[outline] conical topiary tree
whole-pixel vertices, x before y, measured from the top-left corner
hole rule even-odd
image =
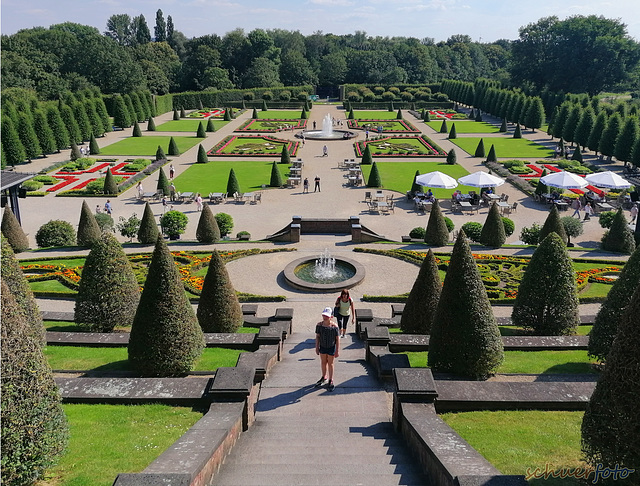
[[[355,119],[353,108],[352,107],[349,111],[348,119]]]
[[[449,232],[437,200],[432,205],[432,206],[428,222],[426,228],[424,241],[427,245],[434,246],[445,246],[449,240]]]
[[[448,133],[448,128],[446,120],[443,120],[439,131],[441,133]]]
[[[481,138],[476,148],[474,155],[476,157],[486,157],[484,143],[482,138]]]
[[[19,263],[5,237],[0,237],[1,243],[1,253],[0,266],[1,280],[5,282],[14,296],[26,319],[31,328],[31,334],[34,340],[42,346],[46,345],[45,332],[43,324],[42,317],[33,293],[22,271]]]
[[[394,106],[393,101],[390,101],[388,106],[388,110],[389,112],[393,112],[395,110]]]
[[[167,153],[172,156],[179,156],[180,152],[174,137],[171,137],[169,142],[168,151]]]
[[[425,110],[423,117],[423,121],[426,122],[430,122],[431,120],[430,114],[429,110]]]
[[[207,124],[206,131],[211,133],[216,131],[214,122],[212,118],[209,118]]]
[[[455,123],[454,122],[448,136],[449,139],[456,139],[457,137],[457,133],[455,125]]]
[[[203,285],[200,300],[197,311],[198,322],[204,332],[227,333],[234,333],[243,323],[243,316],[241,307],[225,266],[218,252],[214,250]]]
[[[373,162],[372,166],[367,183],[367,187],[382,187],[382,184],[380,175],[377,166],[376,162]]]
[[[159,144],[156,153],[155,160],[157,161],[166,159],[166,155],[165,155],[164,151],[160,145]]]
[[[539,238],[540,243],[549,233],[553,232],[557,233],[565,244],[567,243],[568,239],[558,211],[555,205],[553,205],[547,217],[543,226],[540,231]]]
[[[148,122],[147,125],[147,131],[156,131],[156,126],[153,118],[151,117]]]
[[[65,451],[68,439],[68,426],[64,412],[61,406],[61,396],[39,342],[33,339],[29,324],[20,309],[12,292],[3,279],[0,287],[2,321],[0,345],[2,370],[0,414],[2,459],[1,482],[7,485],[24,485],[33,484],[39,479],[43,479],[45,472],[55,464],[57,460]]]
[[[482,122],[483,120],[483,118],[482,113],[480,108],[479,107],[476,111],[475,121],[478,122]]]
[[[79,148],[75,142],[71,144],[70,160],[73,161],[77,160],[81,158],[82,158],[82,154],[79,149]]]
[[[185,288],[172,256],[163,239],[159,236],[153,253],[142,295],[132,324],[128,348],[129,363],[132,369],[142,376],[179,376],[189,372],[200,355],[205,344],[202,332],[192,307],[185,293]]]
[[[582,450],[588,463],[594,467],[602,467],[607,471],[631,469],[637,471],[640,467],[640,444],[638,440],[638,431],[640,427],[638,412],[637,392],[640,385],[640,332],[638,332],[638,315],[640,315],[640,285],[636,284],[636,288],[620,321],[617,334],[609,352],[605,369],[592,394],[583,417],[582,428]],[[635,479],[628,484],[638,483]],[[624,485],[626,481],[615,482]]]
[[[221,237],[219,228],[216,220],[209,206],[205,204],[201,213],[196,232],[196,239],[201,243],[209,244],[217,242]]]
[[[286,144],[283,144],[281,154],[280,163],[289,165],[291,162],[290,155]]]
[[[196,137],[199,138],[205,138],[207,137],[204,126],[203,125],[200,121],[198,125]]]
[[[370,147],[368,143],[367,143],[364,150],[361,161],[361,165],[370,165],[373,163],[373,159]]]
[[[400,120],[404,118],[403,117],[401,109],[399,108],[397,112],[396,119]]]
[[[233,168],[231,168],[229,174],[227,185],[227,191],[226,191],[229,196],[231,196],[236,193],[240,193],[240,186],[236,176]]]
[[[449,372],[476,380],[483,380],[494,374],[503,360],[503,346],[496,320],[493,314],[490,302],[463,230],[461,230],[455,243],[431,330],[429,347],[428,364],[434,371]]]
[[[452,148],[447,154],[446,162],[450,165],[454,165],[457,161],[457,156],[455,151],[456,150]]]
[[[266,102],[267,101],[263,99],[262,102],[262,106],[261,111],[268,111],[268,107]]]
[[[422,186],[416,182],[416,178],[420,175],[420,171],[416,169],[416,172],[414,176],[411,188],[411,193],[416,194],[414,193],[422,192],[423,186]]]
[[[282,187],[283,183],[283,180],[282,175],[279,170],[275,161],[274,161],[272,165],[270,181],[270,187]]]
[[[486,161],[489,162],[497,162],[497,157],[495,148],[494,144],[492,144],[487,157]]]
[[[308,119],[308,115],[306,110],[304,108],[301,110],[300,119]]]
[[[92,212],[87,203],[83,200],[77,234],[77,244],[81,247],[91,247],[96,241],[100,240],[102,233]]]
[[[544,238],[534,253],[521,280],[511,316],[513,324],[531,332],[536,335],[567,335],[574,334],[580,322],[579,318],[577,290],[575,272],[565,244],[561,238],[554,232]]]
[[[6,238],[14,253],[19,253],[29,249],[29,241],[20,224],[9,206],[6,206],[3,215],[1,226],[1,232]]]
[[[176,108],[174,108],[173,113],[173,120],[175,121],[180,120],[180,116]]]
[[[487,217],[483,226],[479,241],[482,245],[498,248],[504,244],[506,240],[506,235],[503,221],[496,203],[493,203],[487,215]]]
[[[138,231],[137,238],[140,243],[148,245],[153,244],[156,242],[160,233],[153,212],[149,203],[145,203],[145,207]]]
[[[258,119],[258,113],[255,107],[254,106],[252,113],[252,119]]]
[[[207,158],[207,153],[201,143],[198,148],[197,159],[197,163],[208,163],[209,161],[208,156]]]
[[[100,149],[94,135],[92,134],[90,139],[89,146],[89,151],[90,155],[96,155],[100,154]]]
[[[116,126],[124,129],[130,127],[132,122],[132,114],[130,114],[125,102],[122,96],[116,95],[113,100],[113,124]]]
[[[105,180],[103,190],[104,194],[111,195],[117,195],[118,191],[117,184],[113,175],[110,169],[107,169],[105,176]]]
[[[633,233],[630,228],[621,209],[618,209],[613,219],[610,229],[603,236],[601,245],[603,250],[627,254],[631,254],[635,249],[635,242]]]
[[[505,133],[508,131],[506,118],[503,118],[502,123],[499,129],[499,133]]]
[[[84,265],[75,304],[75,323],[87,326],[92,332],[112,332],[116,326],[129,327],[132,323],[140,298],[139,285],[130,263],[120,244],[113,235],[106,233],[94,243]]]
[[[516,123],[516,126],[513,137],[517,139],[522,138],[522,133],[520,125],[520,123]]]
[[[442,283],[439,276],[438,269],[432,250],[430,249],[424,259],[417,277],[407,299],[401,319],[400,327],[404,333],[411,334],[430,334],[434,316],[440,296],[442,288]]]
[[[180,110],[180,118],[184,118],[186,117],[186,113],[184,107],[181,107]]]
[[[549,187],[546,185],[540,180],[539,180],[536,186],[534,193],[537,195],[545,194],[549,193]],[[541,174],[540,179],[547,175],[547,171],[545,168]]]
[[[134,137],[142,137],[142,133],[139,125],[137,121],[134,121],[134,123],[132,135]]]
[[[165,173],[163,168],[161,167],[158,172],[158,178],[157,187],[156,185],[157,190],[161,190],[163,193],[163,195],[169,195],[169,186],[170,184]]]
[[[603,362],[606,360],[620,323],[624,312],[630,301],[634,291],[640,281],[640,247],[636,249],[624,266],[618,278],[614,282],[599,310],[589,336],[589,355],[594,357]]]

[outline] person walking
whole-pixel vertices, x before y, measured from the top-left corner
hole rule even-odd
[[[350,316],[354,314],[354,306],[352,298],[350,296],[349,290],[343,289],[340,295],[335,302],[334,315],[337,321],[339,329],[341,333],[341,337],[345,337],[348,323]]]
[[[631,219],[630,223],[632,224],[635,222],[639,212],[638,204],[637,202],[632,205],[630,212]]]
[[[169,185],[170,199],[173,203],[174,202],[176,198],[176,188],[172,181],[172,183]]]
[[[317,174],[314,180],[315,183],[314,188],[314,194],[316,191],[321,192],[320,189],[320,178]]]
[[[332,310],[329,306],[322,311],[322,321],[316,324],[316,329],[315,348],[316,354],[320,356],[322,377],[315,384],[316,387],[327,385],[328,391],[333,391],[335,387],[333,380],[335,366],[334,361],[339,355],[339,336],[340,332],[338,326],[331,320]]]
[[[106,214],[111,215],[112,213],[112,206],[110,200],[107,200],[104,207],[104,210]]]
[[[169,168],[169,173],[170,179],[173,179],[175,174],[175,169],[172,163]]]
[[[589,221],[593,212],[590,202],[587,202],[584,208],[585,215],[583,221]]]
[[[305,177],[304,181],[303,182],[303,194],[309,192],[309,182],[308,178]]]
[[[574,214],[573,212],[572,217],[576,215],[579,220],[580,218],[580,211],[582,208],[581,202],[580,202],[579,198],[576,198],[572,203],[572,209],[574,209]]]
[[[144,194],[144,189],[141,181],[139,181],[136,187],[137,192],[139,200],[140,199],[142,199]]]
[[[324,145],[323,148],[323,157],[328,156],[328,149],[327,145]]]
[[[203,200],[200,194],[201,193],[197,193],[195,200],[197,209],[197,211],[202,211],[203,207]]]

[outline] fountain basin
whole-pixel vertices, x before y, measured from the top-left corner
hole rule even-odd
[[[316,257],[303,257],[293,261],[286,266],[283,273],[286,281],[295,288],[302,290],[317,292],[335,292],[345,288],[350,288],[361,282],[365,276],[365,270],[363,265],[353,260],[343,257],[335,258],[336,267],[341,267],[346,270],[346,279],[344,275],[342,280],[322,283],[304,280],[307,274],[305,267],[315,265]]]
[[[295,134],[296,138],[301,138],[304,133],[304,138],[308,140],[343,140],[350,139],[356,137],[356,133],[352,131],[346,130],[334,130],[330,133],[326,133],[325,131],[321,130],[309,130],[301,132]]]

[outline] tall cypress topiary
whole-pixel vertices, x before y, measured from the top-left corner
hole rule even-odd
[[[1,132],[2,152],[8,162],[12,167],[24,161],[26,157],[26,153],[24,147],[21,142],[16,129],[11,119],[4,115],[1,120]]]
[[[262,111],[268,111],[268,109],[267,105],[266,100],[263,99],[262,102]]]
[[[449,265],[431,330],[428,359],[428,366],[435,371],[447,372],[477,380],[483,380],[494,374],[503,360],[503,346],[498,327],[487,294],[465,235],[464,231],[460,231],[452,252]]]
[[[164,151],[160,145],[159,144],[156,153],[155,160],[161,160],[166,159],[166,155],[165,155]]]
[[[100,154],[100,149],[98,144],[93,134],[92,134],[90,139],[89,146],[89,151],[90,155],[96,155]]]
[[[241,307],[225,266],[218,252],[214,250],[203,285],[197,312],[198,321],[203,331],[209,333],[234,333],[243,323],[243,316]]]
[[[42,155],[51,154],[57,150],[55,138],[43,111],[38,109],[33,111],[33,121],[34,129],[42,151]]]
[[[637,394],[640,384],[640,334],[638,327],[640,311],[640,285],[636,284],[636,288],[620,321],[617,334],[609,352],[604,373],[598,382],[587,406],[582,423],[582,449],[588,463],[594,467],[613,468],[619,469],[630,468],[637,472],[640,468],[640,443],[638,439],[640,429]],[[636,478],[629,484],[638,484]]]
[[[457,133],[455,125],[455,123],[454,122],[448,136],[449,139],[456,139],[457,137]]]
[[[26,156],[29,161],[42,153],[40,145],[31,120],[26,113],[18,113],[18,118],[17,131],[20,139],[25,150]]]
[[[448,128],[446,120],[443,120],[440,128],[439,132],[444,134],[448,133]]]
[[[539,239],[540,243],[546,236],[552,232],[557,233],[565,244],[567,243],[568,239],[558,211],[555,205],[553,205],[547,217],[543,226],[540,231]]]
[[[566,335],[575,334],[579,321],[578,300],[575,273],[564,242],[556,233],[552,233],[543,239],[533,255],[521,280],[512,313],[512,320],[514,325],[522,327],[536,335]]]
[[[416,194],[414,193],[422,192],[423,186],[422,186],[416,182],[416,178],[420,175],[420,171],[416,169],[416,172],[414,176],[411,188],[411,193]]]
[[[70,160],[73,161],[77,160],[83,157],[76,143],[74,141],[71,145]]]
[[[209,118],[207,123],[206,132],[208,132],[212,133],[216,131],[214,123],[212,118]]]
[[[492,144],[487,157],[486,161],[489,162],[497,162],[497,157],[495,148],[494,144]]]
[[[616,213],[610,228],[605,234],[602,240],[602,249],[609,251],[627,254],[633,253],[636,247],[633,233],[629,227],[621,208]]]
[[[283,183],[283,179],[275,161],[274,161],[272,165],[270,181],[270,187],[282,187]]]
[[[450,165],[454,165],[457,161],[457,156],[455,151],[456,150],[452,148],[447,154],[446,162]]]
[[[407,299],[401,319],[400,327],[404,333],[413,334],[430,334],[434,316],[440,296],[442,288],[442,284],[439,276],[438,269],[432,250],[430,249],[424,259],[417,277]]]
[[[424,241],[427,245],[434,246],[444,246],[448,243],[449,237],[449,232],[437,200],[432,205],[432,206],[428,222],[426,228]]]
[[[81,135],[83,141],[88,141],[93,130],[91,124],[84,107],[82,103],[78,102],[72,104],[72,108],[76,120],[80,129]]]
[[[162,190],[164,196],[165,195],[169,195],[169,182],[163,168],[161,167],[158,172],[158,180],[157,187],[156,185],[157,190]]]
[[[368,143],[367,143],[365,147],[361,161],[361,165],[369,165],[373,164],[373,159],[370,147]]]
[[[78,143],[82,141],[81,132],[72,110],[69,106],[65,104],[59,103],[59,111],[65,126],[67,130],[69,135],[69,139],[70,143]],[[116,117],[117,111],[114,115],[114,123],[117,127],[116,121],[117,119]],[[116,109],[117,105],[113,108]]]
[[[223,120],[226,121],[231,121],[232,118],[230,112],[229,113],[229,108],[226,108],[224,111]]]
[[[1,251],[0,268],[1,280],[6,283],[8,287],[14,296],[26,319],[31,328],[31,334],[34,340],[42,346],[46,345],[45,332],[43,324],[42,317],[33,293],[20,267],[20,265],[5,237],[0,237],[1,243]]]
[[[501,247],[506,242],[506,235],[503,221],[496,203],[493,203],[487,215],[480,237],[480,243],[486,246],[497,248]]]
[[[373,162],[372,166],[367,183],[367,187],[382,187],[382,184],[380,175],[377,166],[376,162]]]
[[[148,122],[147,125],[147,131],[156,131],[156,126],[153,118],[151,117]]]
[[[202,122],[199,122],[196,137],[199,138],[206,138],[207,136],[203,125]]]
[[[83,200],[77,234],[77,245],[83,247],[90,247],[101,238],[102,233],[92,212],[85,200]]]
[[[47,119],[56,141],[56,148],[58,152],[69,147],[70,143],[69,137],[69,133],[64,123],[57,107],[49,106],[46,110]]]
[[[176,108],[174,108],[173,113],[173,120],[175,121],[180,120],[180,116]]]
[[[178,270],[163,238],[159,237],[156,244],[149,267],[148,274],[132,325],[128,347],[129,365],[142,376],[179,376],[189,372],[200,355],[205,344],[202,332],[192,307],[186,295]]]
[[[280,163],[289,165],[291,162],[290,155],[286,144],[283,144],[281,154]]]
[[[254,106],[252,113],[252,119],[258,119],[258,114],[256,109]]]
[[[207,156],[207,153],[201,143],[198,148],[197,161],[197,163],[205,163],[209,162],[209,160]]]
[[[184,107],[181,107],[180,110],[180,118],[184,118],[186,117],[186,113]]]
[[[168,150],[168,154],[172,156],[179,156],[180,152],[176,142],[173,136],[172,136],[169,143]]]
[[[520,123],[516,123],[516,126],[513,137],[517,139],[522,138],[522,134],[521,130]]]
[[[2,372],[0,413],[2,460],[1,480],[3,484],[12,485],[34,484],[38,479],[42,479],[46,470],[53,466],[66,448],[68,437],[68,426],[64,412],[61,406],[61,396],[41,347],[32,337],[29,324],[20,309],[12,292],[3,279],[0,288],[2,325],[0,342]]]
[[[508,131],[506,118],[502,118],[502,123],[499,129],[499,133],[505,133]]]
[[[11,247],[14,253],[19,253],[29,249],[29,241],[20,224],[8,204],[5,208],[2,219],[1,227],[0,227],[2,235],[7,238],[7,242]]]
[[[211,244],[217,242],[221,237],[219,228],[216,220],[209,206],[205,204],[201,213],[196,232],[196,239],[201,243]]]
[[[403,119],[403,117],[401,109],[399,108],[397,112],[396,119],[399,120]]]
[[[106,174],[103,190],[104,194],[111,195],[117,195],[118,191],[117,185],[114,177],[110,169],[107,169]]]
[[[352,107],[349,111],[348,119],[355,119],[354,112],[353,113],[353,109]]]
[[[134,121],[134,123],[132,135],[134,137],[142,137],[142,133],[137,121]]]
[[[603,362],[606,360],[620,323],[623,314],[630,301],[634,291],[640,280],[640,247],[636,249],[624,266],[618,278],[614,282],[599,310],[589,336],[589,354]]]
[[[75,314],[74,319],[76,323],[87,326],[92,332],[112,332],[116,326],[131,326],[140,298],[139,285],[130,263],[120,244],[113,235],[105,233],[93,245],[84,265],[75,304]]]
[[[149,203],[147,201],[143,214],[138,231],[137,238],[140,243],[148,245],[156,242],[160,233],[158,229],[155,217]]]
[[[227,194],[231,196],[232,195],[236,193],[240,193],[240,186],[233,168],[231,168],[229,174],[227,185]]]
[[[131,126],[132,120],[124,100],[121,95],[116,95],[113,99],[113,114],[114,118],[113,122],[115,126],[122,128],[127,128]]]

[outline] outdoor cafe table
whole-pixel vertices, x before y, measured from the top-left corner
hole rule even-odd
[[[222,193],[211,193],[210,196],[210,200],[213,202],[219,203],[223,201],[224,197],[224,194]]]
[[[184,192],[180,194],[180,199],[183,201],[187,199],[187,200],[193,198],[194,194],[193,192]]]
[[[499,201],[501,198],[502,197],[496,194],[485,194],[486,197],[491,201]]]
[[[382,211],[386,211],[388,210],[388,206],[387,202],[383,201],[376,201],[374,203],[378,209]]]
[[[465,211],[477,211],[477,207],[472,206],[470,202],[466,201],[461,201],[460,204],[462,210]]]
[[[384,193],[381,191],[376,192],[376,193],[374,197],[378,200],[380,201],[384,199]]]
[[[243,197],[246,201],[250,201],[254,198],[254,194],[253,192],[243,193]]]
[[[300,167],[290,167],[289,170],[292,173],[297,173],[298,176],[300,172],[301,173],[302,168]]]
[[[560,200],[554,200],[553,202],[556,206],[559,211],[564,211],[568,209],[569,205],[567,202]]]
[[[144,192],[141,197],[141,199],[145,199],[146,200],[156,197],[157,192]]]
[[[508,204],[510,203],[500,201],[496,203],[500,209],[503,214],[507,209],[511,208],[511,204]]]
[[[615,208],[608,203],[604,202],[602,203],[597,203],[596,205],[599,210],[604,211],[613,211]]]

